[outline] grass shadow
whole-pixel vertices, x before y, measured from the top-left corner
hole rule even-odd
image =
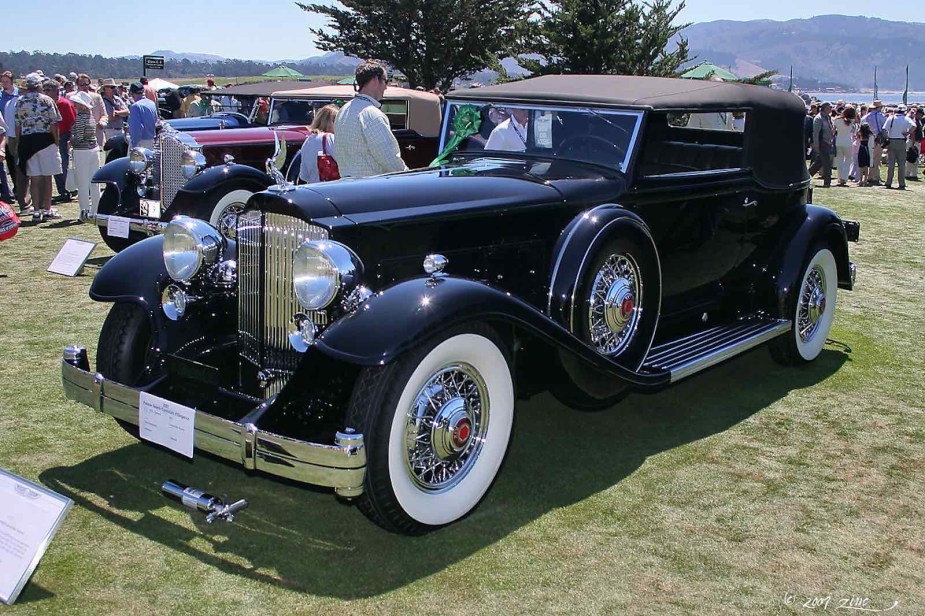
[[[54,598],[56,595],[39,585],[29,581],[25,586],[13,605],[21,605],[31,603],[36,603]]]
[[[463,521],[419,539],[389,534],[365,520],[355,507],[345,506],[326,493],[256,475],[245,478],[237,467],[201,455],[192,462],[140,443],[103,454],[71,467],[57,467],[42,473],[41,480],[89,510],[130,531],[229,573],[304,593],[348,599],[375,597],[436,573],[503,538],[559,507],[569,506],[617,485],[643,465],[648,457],[728,430],[796,389],[812,386],[831,376],[847,359],[843,353],[826,349],[817,361],[800,369],[779,367],[763,352],[752,352],[657,394],[632,395],[609,411],[585,415],[561,405],[545,394],[518,405],[514,439],[504,467],[495,486],[477,510]],[[207,525],[197,513],[192,524],[178,524],[162,512],[167,503],[158,486],[169,477],[219,495],[227,488],[233,498],[247,498],[252,505],[231,525]]]

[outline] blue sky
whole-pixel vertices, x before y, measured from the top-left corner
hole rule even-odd
[[[0,38],[0,49],[99,54],[106,56],[141,55],[159,49],[168,49],[178,52],[208,53],[231,58],[274,60],[279,59],[298,59],[318,54],[308,27],[323,25],[323,20],[300,9],[292,2],[284,0],[262,0],[242,2],[203,0],[156,0],[144,2],[122,2],[94,0],[44,0],[40,2],[16,2],[5,12],[3,34]],[[738,0],[689,0],[680,18],[690,23],[728,19],[740,21],[756,19],[784,20],[811,17],[820,13],[819,4],[805,0],[777,0],[761,3]],[[896,4],[854,0],[841,0],[823,12],[896,19]]]

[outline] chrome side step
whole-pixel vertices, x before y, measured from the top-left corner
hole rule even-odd
[[[670,382],[676,382],[755,347],[790,331],[792,327],[792,321],[758,317],[747,317],[731,324],[713,327],[686,337],[664,343],[652,348],[646,358],[643,369],[653,371],[666,370],[670,372]]]

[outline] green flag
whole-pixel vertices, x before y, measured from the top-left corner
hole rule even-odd
[[[906,73],[905,88],[903,92],[903,96],[902,101],[904,105],[908,104],[909,77],[909,67],[907,64],[905,70]]]
[[[792,64],[790,67],[790,79],[788,88],[788,92],[792,92],[793,90],[793,73]]]
[[[873,98],[875,101],[878,97],[877,73],[877,68],[875,65],[874,74],[874,81]]]

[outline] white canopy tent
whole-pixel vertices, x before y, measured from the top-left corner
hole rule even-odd
[[[179,87],[177,84],[173,83],[161,78],[155,78],[149,80],[149,85],[154,88],[155,92],[165,88],[177,89]]]

